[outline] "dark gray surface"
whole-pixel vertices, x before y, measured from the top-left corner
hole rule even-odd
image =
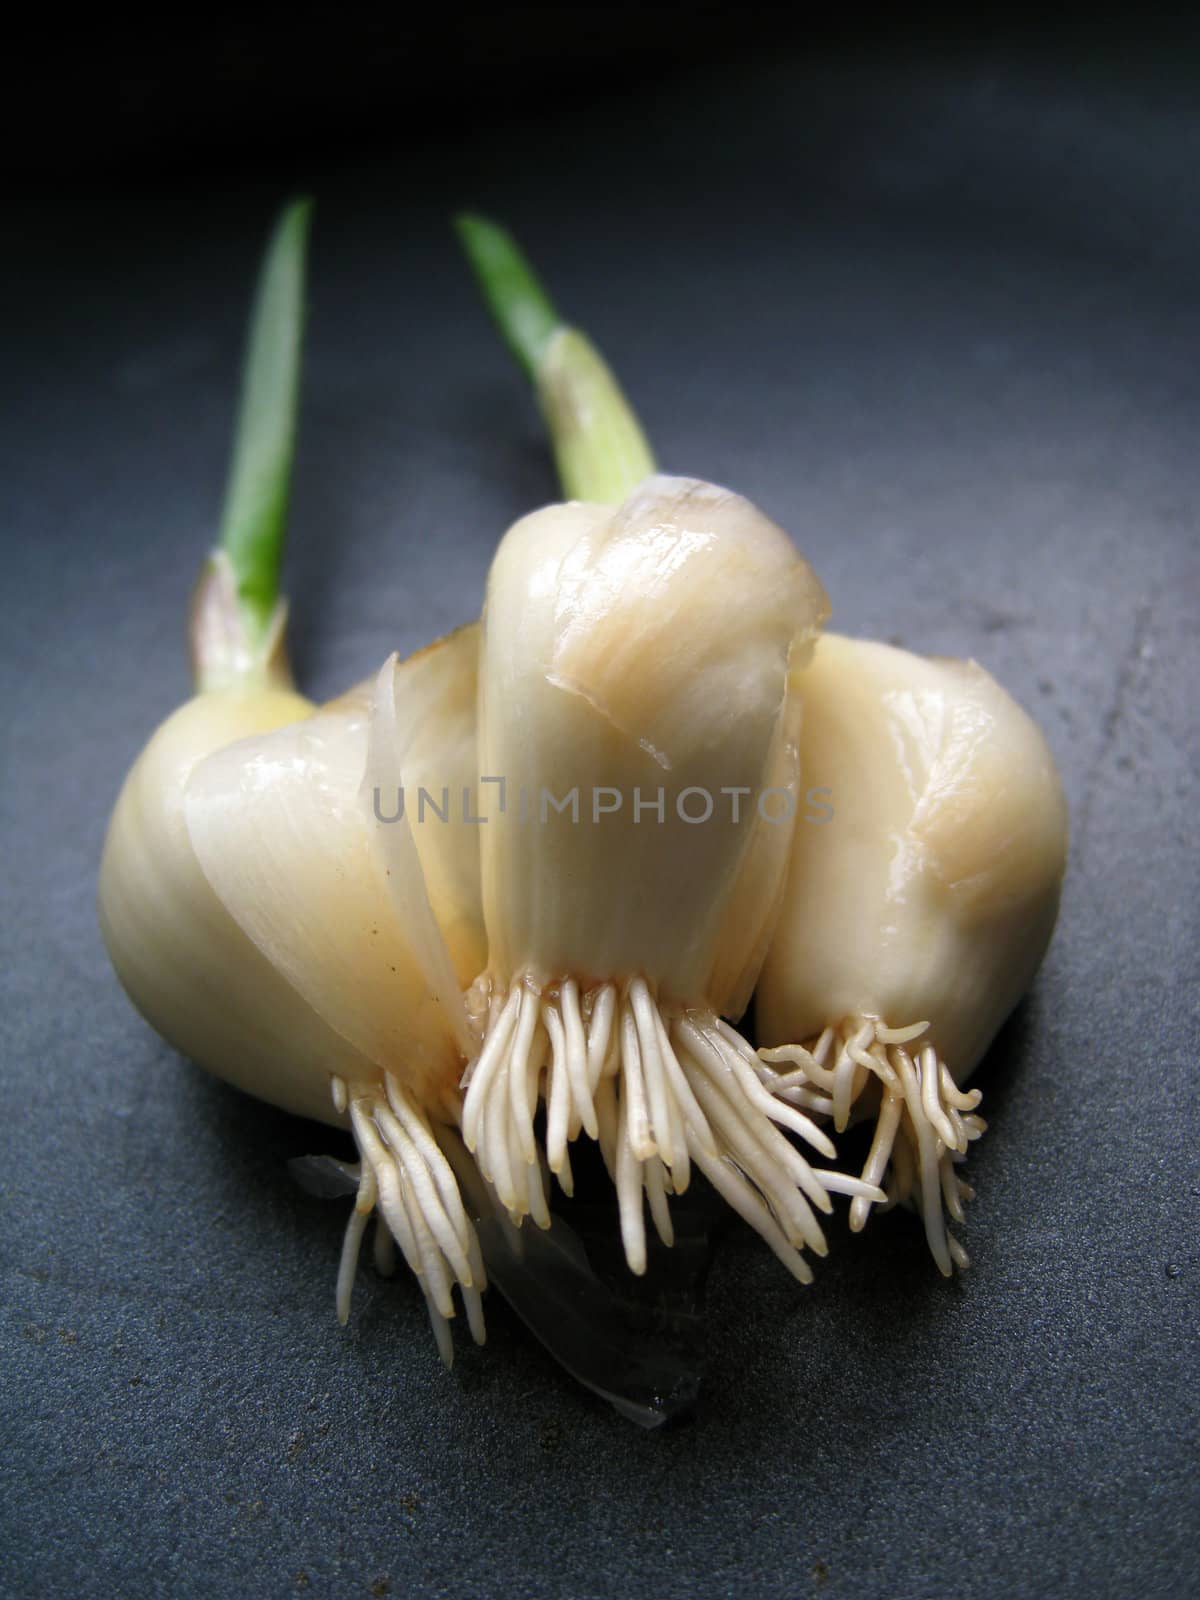
[[[1200,127],[1174,63],[1088,70],[984,55],[934,68],[790,65],[697,76],[557,122],[300,175],[282,171],[175,193],[56,199],[56,221],[29,212],[5,258],[3,517],[4,870],[0,949],[3,1408],[0,1420],[0,1593],[38,1595],[681,1595],[849,1596],[1180,1595],[1196,1591],[1200,1169],[1196,1107],[1198,876],[1195,846],[1200,382]],[[347,1331],[332,1316],[341,1209],[298,1192],[284,1161],[331,1138],[241,1098],[172,1057],[132,1012],[108,970],[91,909],[103,825],[123,772],[156,722],[186,694],[181,609],[218,508],[248,281],[270,213],[298,175],[318,192],[311,340],[290,571],[298,671],[321,696],[475,611],[491,546],[508,521],[553,492],[536,420],[456,261],[444,214],[469,199],[510,218],[627,381],[668,466],[730,482],[792,529],[826,581],[840,627],[979,658],[1040,717],[1063,768],[1075,829],[1061,926],[1035,990],[983,1071],[990,1132],[974,1155],[967,1277],[940,1282],[910,1217],[883,1218],[856,1241],[839,1224],[814,1288],[801,1291],[746,1230],[723,1234],[710,1280],[709,1380],[692,1425],[643,1436],[562,1376],[495,1303],[488,1348],[440,1368],[414,1286],[362,1273]]]

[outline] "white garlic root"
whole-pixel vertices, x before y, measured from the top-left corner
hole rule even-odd
[[[568,1195],[573,1189],[568,1147],[583,1131],[598,1141],[617,1193],[622,1238],[629,1267],[639,1275],[646,1270],[645,1206],[663,1243],[673,1243],[668,1197],[686,1191],[693,1163],[801,1282],[812,1281],[803,1248],[824,1256],[827,1246],[815,1212],[831,1211],[830,1191],[848,1193],[867,1204],[884,1201],[883,1191],[868,1181],[812,1167],[781,1130],[786,1128],[832,1159],[835,1146],[806,1113],[763,1087],[754,1052],[736,1031],[707,1011],[662,1006],[645,979],[603,984],[583,996],[573,979],[541,991],[527,978],[489,999],[486,1042],[464,1079],[463,1138],[514,1221],[530,1213],[543,1227],[548,1222],[534,1125],[539,1099],[546,1101],[546,1153],[550,1169]],[[468,1009],[482,1009],[478,989]]]
[[[886,1206],[909,1203],[922,1217],[930,1250],[943,1276],[970,1265],[968,1254],[946,1224],[946,1214],[956,1223],[964,1220],[963,1206],[975,1193],[957,1172],[969,1146],[987,1127],[975,1112],[981,1100],[980,1090],[962,1091],[932,1046],[918,1043],[928,1030],[927,1021],[890,1029],[873,1017],[853,1016],[824,1031],[806,1047],[787,1045],[757,1053],[768,1069],[763,1078],[771,1093],[788,1102],[811,1105],[814,1093],[825,1093],[836,1131],[843,1131],[872,1088],[879,1094],[874,1136],[861,1176],[864,1183],[886,1189]],[[850,1227],[857,1232],[865,1226],[873,1201],[861,1193],[851,1202]],[[793,1069],[782,1074],[773,1070],[782,1064]]]
[[[340,1077],[332,1081],[336,1109],[348,1111],[361,1158],[359,1191],[346,1229],[337,1280],[337,1312],[340,1323],[348,1321],[354,1276],[368,1219],[378,1209],[375,1256],[380,1271],[390,1270],[394,1240],[422,1288],[439,1353],[447,1366],[453,1365],[453,1348],[449,1323],[456,1313],[452,1289],[458,1287],[474,1342],[484,1344],[486,1336],[481,1297],[487,1280],[476,1232],[462,1202],[458,1184],[428,1116],[417,1101],[391,1074],[385,1076],[385,1091],[350,1089]]]

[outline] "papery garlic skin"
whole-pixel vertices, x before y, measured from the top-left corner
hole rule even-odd
[[[972,1114],[979,1095],[960,1091],[1037,971],[1055,925],[1066,858],[1068,812],[1050,748],[1032,719],[977,662],[923,657],[882,644],[823,635],[800,682],[806,708],[800,746],[806,785],[827,789],[831,820],[797,827],[784,905],[756,992],[757,1030],[767,1062],[795,1067],[783,1084],[829,1091],[836,1126],[844,1127],[859,1096],[878,1089],[880,1128],[863,1176],[878,1184],[888,1172],[889,1199],[912,1198],[922,1212],[933,1253],[944,1273],[966,1255],[944,1226],[942,1203],[958,1217],[965,1192],[951,1165],[983,1127]],[[870,1203],[855,1200],[851,1225],[862,1226]]]
[[[481,837],[488,966],[472,992],[484,1040],[467,1078],[463,1136],[514,1217],[539,1208],[532,1121],[539,1094],[546,1099],[549,1166],[569,1189],[568,1143],[582,1130],[599,1139],[616,1183],[627,1256],[635,1271],[645,1270],[643,1190],[660,1235],[670,1240],[667,1193],[683,1191],[694,1160],[800,1278],[810,1276],[798,1247],[825,1248],[811,1205],[828,1210],[828,1187],[862,1187],[813,1170],[773,1124],[779,1121],[832,1153],[812,1121],[764,1093],[751,1049],[718,1017],[747,994],[778,900],[763,863],[785,859],[794,816],[796,707],[789,688],[827,609],[821,584],[781,530],[739,496],[696,480],[653,477],[616,508],[573,503],[536,512],[506,534],[491,569],[483,622],[479,738],[481,775],[504,780]],[[776,785],[780,822],[764,821],[758,801]]]
[[[375,758],[370,781],[380,789],[379,813],[389,817],[395,808],[397,791],[403,788],[404,816],[416,845],[428,898],[436,916],[437,930],[453,964],[459,990],[468,985],[487,958],[482,904],[477,740],[480,625],[474,621],[397,664],[392,674],[387,717],[375,720]],[[397,837],[389,824],[373,829],[375,841],[386,845]]]

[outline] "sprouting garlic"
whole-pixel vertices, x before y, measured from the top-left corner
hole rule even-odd
[[[617,508],[571,503],[536,512],[510,529],[495,558],[488,583],[480,667],[480,773],[498,786],[481,838],[488,961],[469,998],[483,1041],[467,1077],[463,1138],[513,1216],[546,1219],[533,1123],[539,1094],[545,1097],[548,1165],[570,1192],[569,1144],[583,1130],[599,1141],[617,1189],[624,1245],[633,1271],[646,1267],[643,1192],[661,1238],[672,1238],[667,1196],[685,1189],[693,1161],[802,1281],[812,1276],[799,1248],[826,1248],[813,1208],[828,1211],[831,1188],[881,1198],[879,1191],[838,1174],[814,1172],[776,1123],[832,1156],[834,1147],[808,1117],[765,1092],[752,1049],[720,1016],[745,1003],[771,933],[793,828],[797,702],[788,687],[826,613],[824,590],[783,533],[743,498],[696,480],[653,477]]]
[[[394,1235],[423,1284],[441,1351],[450,1360],[451,1281],[460,1283],[475,1337],[483,1338],[481,1253],[433,1123],[458,1115],[457,1077],[472,1040],[460,992],[483,958],[477,850],[448,826],[440,832],[401,820],[381,839],[369,766],[388,780],[408,770],[458,784],[474,777],[477,630],[467,629],[400,666],[389,660],[371,692],[361,687],[321,714],[294,691],[285,651],[286,606],[278,587],[298,408],[309,203],[286,207],[272,235],[260,272],[218,547],[205,563],[187,631],[197,694],[154,734],[123,785],[107,835],[99,882],[98,916],[113,965],[133,1002],[167,1041],[215,1073],[284,1109],[352,1127],[363,1158],[357,1204],[346,1234],[338,1280],[338,1314],[345,1320],[361,1237],[377,1198],[385,1221],[376,1230],[376,1257],[385,1265]]]
[[[862,1177],[886,1188],[889,1201],[910,1200],[922,1215],[931,1252],[945,1275],[968,1260],[942,1212],[959,1221],[969,1191],[955,1167],[984,1125],[975,1113],[980,1093],[961,1089],[1034,976],[1054,928],[1066,856],[1068,814],[1051,751],[1033,721],[977,662],[920,656],[885,645],[825,634],[803,676],[804,718],[800,755],[807,784],[829,790],[830,820],[796,828],[785,903],[757,990],[756,1017],[765,1062],[792,1068],[772,1081],[779,1096],[827,1094],[835,1128],[844,1129],[853,1111],[876,1116],[875,1135]],[[851,1207],[851,1227],[862,1228],[872,1202],[859,1196]]]
[[[338,1312],[345,1321],[360,1242],[375,1204],[425,1290],[440,1350],[450,1360],[451,1285],[460,1285],[473,1334],[482,1341],[483,1263],[453,1173],[439,1143],[438,1125],[458,1118],[458,1079],[471,1041],[454,962],[437,923],[442,910],[460,960],[471,963],[481,945],[470,864],[451,831],[375,824],[375,770],[437,771],[448,784],[473,781],[476,638],[469,628],[400,665],[390,659],[370,694],[359,688],[320,712],[298,696],[217,691],[196,697],[159,730],[129,776],[114,814],[101,872],[100,917],[113,964],[136,1005],[170,1043],[234,1085],[293,1112],[352,1128],[362,1157],[359,1194],[346,1236],[338,1279]],[[370,763],[369,746],[386,744],[386,760]],[[384,1261],[390,1246],[381,1224],[376,1251]]]

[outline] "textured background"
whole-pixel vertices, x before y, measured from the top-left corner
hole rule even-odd
[[[696,67],[573,107],[320,163],[281,155],[205,176],[65,189],[9,207],[0,481],[3,589],[0,1228],[0,1591],[5,1595],[619,1595],[910,1596],[1185,1595],[1198,1587],[1200,1161],[1195,1093],[1200,882],[1195,845],[1200,381],[1200,129],[1187,62],[1114,50],[1089,61],[982,45],[893,65],[859,52]],[[289,570],[297,671],[322,696],[476,612],[491,545],[510,519],[554,493],[538,423],[456,257],[446,214],[469,201],[509,219],[625,379],[667,466],[731,483],[792,529],[828,585],[839,627],[982,660],[1042,721],[1063,769],[1075,830],[1060,929],[1037,985],[981,1073],[992,1130],[971,1158],[970,1274],[942,1283],[909,1216],[882,1218],[859,1240],[834,1227],[832,1256],[803,1292],[745,1229],[722,1233],[710,1275],[707,1383],[691,1424],[644,1436],[570,1382],[494,1302],[489,1346],[440,1368],[414,1285],[362,1272],[347,1331],[332,1316],[342,1207],[307,1198],[287,1176],[286,1157],[330,1147],[330,1135],[244,1100],[175,1058],[132,1013],[105,962],[91,906],[103,828],[122,775],[153,725],[187,693],[180,621],[191,578],[217,519],[249,283],[271,213],[298,183],[318,195],[309,355]]]

